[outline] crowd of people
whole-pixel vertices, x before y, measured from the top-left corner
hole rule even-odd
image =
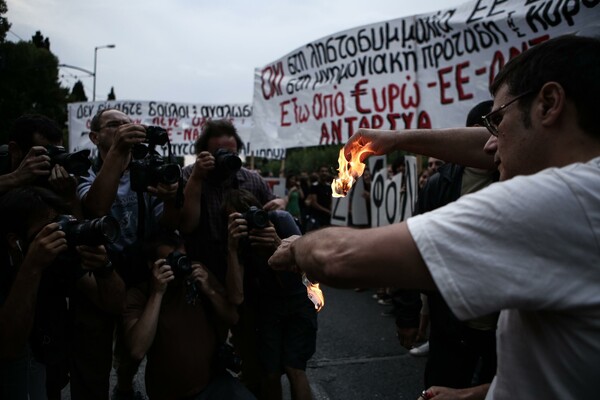
[[[429,157],[419,179],[418,214],[401,223],[374,228],[349,222],[349,228],[330,227],[332,203],[330,167],[286,178],[286,198],[276,198],[261,175],[244,167],[237,154],[243,143],[229,120],[208,120],[195,144],[196,162],[182,169],[168,157],[157,164],[159,135],[115,109],[104,109],[91,119],[89,137],[99,152],[96,160],[65,152],[61,132],[54,122],[40,115],[24,115],[15,122],[7,143],[0,151],[0,219],[2,223],[0,286],[0,396],[12,399],[59,399],[67,382],[73,399],[138,399],[144,397],[132,382],[145,358],[146,393],[150,399],[282,399],[281,376],[288,376],[292,399],[312,399],[306,366],[316,349],[317,311],[307,295],[306,279],[337,287],[378,288],[376,299],[394,316],[400,344],[416,355],[428,353],[421,399],[592,399],[600,361],[600,213],[600,134],[593,118],[596,92],[600,91],[600,40],[567,35],[539,44],[506,63],[489,88],[494,100],[474,105],[463,128],[395,132],[361,129],[344,146],[347,160],[354,147],[370,147],[364,157],[402,151]],[[405,171],[405,160],[401,157],[390,163],[389,177]],[[363,193],[353,193],[370,199],[370,171],[365,170]],[[110,373],[114,367],[118,381],[110,394]]]
[[[10,399],[61,399],[61,391],[69,382],[71,399],[141,399],[142,391],[134,385],[134,377],[145,358],[145,393],[152,399],[281,399],[281,375],[288,375],[294,399],[312,398],[305,369],[316,348],[317,315],[300,275],[268,268],[267,261],[283,238],[301,233],[292,216],[284,210],[288,201],[275,197],[261,175],[242,167],[237,154],[241,141],[234,126],[227,120],[208,121],[196,143],[197,161],[184,169],[167,159],[158,163],[153,144],[160,142],[160,134],[132,121],[126,114],[114,109],[104,109],[92,118],[89,136],[100,156],[94,162],[62,148],[62,132],[52,120],[40,115],[24,115],[15,122],[3,154],[0,179],[2,231],[0,291],[0,397]],[[114,367],[118,381],[110,394],[110,373]]]

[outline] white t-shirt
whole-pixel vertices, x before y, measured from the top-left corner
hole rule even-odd
[[[517,177],[508,181],[494,184],[479,192],[465,196],[450,205],[408,220],[408,227],[415,242],[440,291],[454,313],[461,319],[470,319],[502,309],[498,329],[498,365],[497,374],[487,399],[583,399],[600,398],[600,368],[600,157],[587,163],[549,169],[528,177]]]

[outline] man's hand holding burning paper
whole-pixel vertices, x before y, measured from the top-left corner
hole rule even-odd
[[[294,235],[282,240],[281,243],[269,260],[269,265],[275,270],[281,270],[302,273],[300,269],[296,264],[295,258],[291,248],[291,244],[302,236]]]

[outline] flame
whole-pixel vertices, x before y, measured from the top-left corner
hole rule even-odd
[[[338,171],[338,178],[334,179],[331,185],[333,197],[345,197],[349,192],[352,186],[364,171],[366,165],[360,161],[361,155],[370,151],[370,146],[362,146],[354,141],[354,145],[351,149],[351,159],[348,163],[344,155],[344,148],[341,149],[339,154],[338,161],[339,166]]]
[[[319,283],[314,283],[308,280],[305,274],[302,275],[302,280],[307,289],[307,295],[315,307],[317,313],[323,308],[325,304],[324,295],[320,288]]]

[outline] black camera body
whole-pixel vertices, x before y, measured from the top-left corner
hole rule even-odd
[[[80,221],[71,215],[59,215],[55,220],[59,225],[59,229],[65,233],[68,246],[73,247],[81,245],[95,246],[110,243],[114,243],[118,238],[120,234],[120,227],[118,222],[113,216],[104,216],[96,219]]]
[[[263,229],[269,226],[269,219],[268,212],[260,208],[253,206],[251,206],[246,212],[241,215],[247,222],[249,230],[254,228],[259,229]]]
[[[217,183],[223,182],[232,176],[241,169],[242,161],[236,154],[224,148],[220,148],[213,153],[215,160],[215,167],[210,174],[210,180]]]
[[[174,273],[175,277],[180,277],[184,278],[191,274],[192,270],[192,264],[190,260],[187,255],[175,250],[168,255],[165,260],[166,260],[165,264],[169,265]]]
[[[52,168],[57,164],[62,166],[67,172],[76,176],[87,176],[92,163],[89,159],[90,154],[90,150],[86,149],[71,153],[70,153],[62,146],[50,145],[46,147],[51,163]]]
[[[148,186],[156,186],[160,183],[171,184],[178,182],[181,177],[181,167],[176,163],[167,162],[162,156],[156,153],[152,153],[139,160],[132,160],[130,166],[130,171],[131,187],[133,191],[140,192],[146,192]]]
[[[146,133],[146,137],[144,142],[151,146],[163,146],[169,142],[169,138],[168,133],[164,128],[157,126],[145,126]]]

